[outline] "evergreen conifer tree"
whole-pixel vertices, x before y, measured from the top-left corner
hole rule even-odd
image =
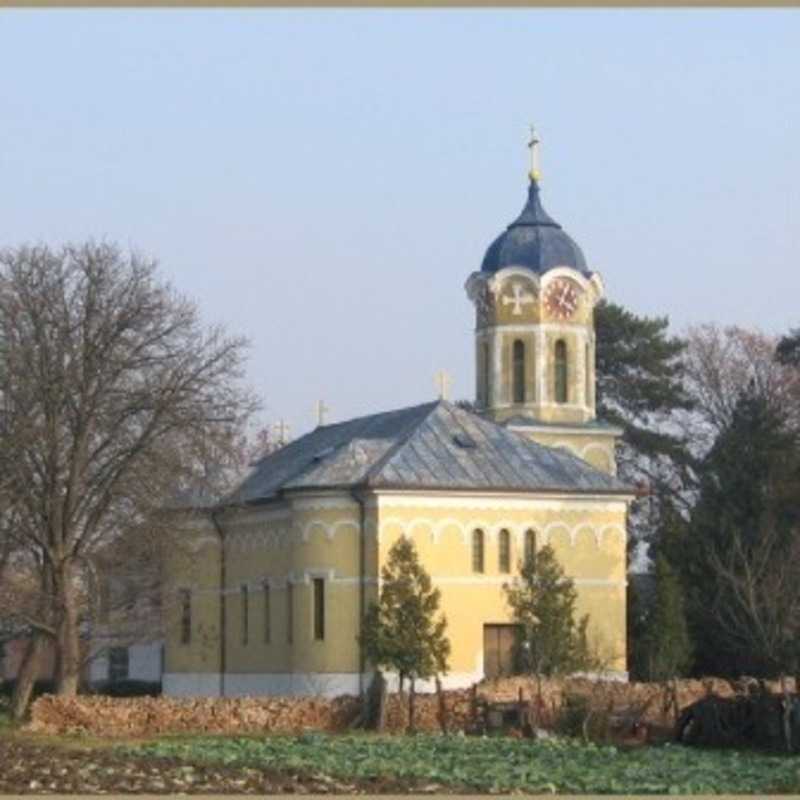
[[[381,571],[382,582],[379,600],[370,604],[365,617],[364,633],[360,640],[367,658],[374,666],[396,672],[399,676],[401,689],[405,680],[409,678],[411,689],[409,699],[409,728],[414,729],[414,693],[416,680],[437,677],[447,671],[447,662],[451,648],[446,633],[447,622],[444,616],[437,618],[440,602],[440,591],[432,586],[430,576],[421,564],[413,541],[402,536],[389,550],[387,562]]]
[[[643,639],[646,671],[648,680],[663,681],[683,675],[692,663],[692,649],[685,614],[683,590],[679,579],[664,556],[660,554],[655,561],[655,595],[652,607],[647,615]]]
[[[563,674],[588,669],[593,666],[587,639],[588,614],[576,621],[575,610],[577,595],[573,581],[566,577],[552,547],[546,544],[522,565],[520,577],[504,587],[515,621],[520,627],[518,658],[520,668],[539,677]]]
[[[687,614],[696,657],[696,669],[707,674],[764,674],[768,667],[760,648],[747,650],[720,628],[718,610],[721,604],[734,602],[718,582],[719,564],[735,546],[741,551],[744,569],[750,554],[757,553],[767,525],[776,542],[771,555],[777,566],[783,553],[790,553],[800,525],[800,462],[797,438],[766,399],[751,388],[743,393],[735,408],[730,424],[721,433],[704,461],[699,495],[684,542],[680,564],[684,586],[688,589]]]

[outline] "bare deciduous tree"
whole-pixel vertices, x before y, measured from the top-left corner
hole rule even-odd
[[[740,536],[734,536],[724,552],[716,551],[712,557],[718,591],[714,612],[719,624],[733,647],[760,654],[771,669],[779,673],[797,675],[800,668],[800,544],[800,531],[784,532],[768,518],[763,521],[753,544],[749,544]]]
[[[202,325],[196,306],[158,278],[155,262],[111,245],[90,243],[54,249],[41,246],[0,251],[0,455],[6,502],[16,521],[3,534],[37,574],[39,596],[26,613],[29,628],[53,641],[57,652],[57,691],[67,695],[77,690],[81,660],[79,626],[95,600],[92,572],[115,543],[151,531],[176,493],[214,477],[196,466],[224,460],[257,401],[242,383],[246,341]]]
[[[745,391],[751,390],[767,400],[771,408],[781,413],[786,419],[789,427],[800,430],[800,373],[789,365],[779,363],[775,358],[777,340],[760,332],[733,326],[724,328],[714,325],[702,325],[691,329],[688,336],[689,345],[684,360],[687,380],[690,392],[694,399],[696,412],[689,419],[691,429],[687,434],[700,451],[698,455],[704,455],[717,435],[729,425],[738,402]]]

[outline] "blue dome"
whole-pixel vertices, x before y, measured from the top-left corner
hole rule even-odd
[[[538,182],[531,180],[527,203],[519,216],[489,247],[482,262],[481,271],[493,273],[510,266],[522,266],[540,274],[559,266],[571,267],[586,274],[590,274],[580,248],[546,212],[540,203]]]

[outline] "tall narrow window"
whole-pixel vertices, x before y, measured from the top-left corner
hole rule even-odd
[[[589,344],[586,344],[585,349],[585,405],[591,405],[591,398],[592,396],[591,391],[592,387],[591,376],[591,365],[590,356],[591,352]]]
[[[191,629],[192,625],[191,614],[191,591],[188,589],[179,589],[180,616],[180,643],[184,645],[190,644],[191,640]]]
[[[264,597],[264,642],[269,644],[271,639],[271,597],[269,584],[266,580],[263,585]]]
[[[483,396],[482,401],[482,405],[484,408],[488,408],[490,404],[490,378],[491,364],[489,356],[489,343],[485,340],[482,344],[483,361],[482,384],[482,392]]]
[[[287,643],[291,644],[293,641],[294,606],[294,588],[292,584],[287,582],[286,591],[286,637]]]
[[[499,532],[498,551],[498,559],[499,573],[510,573],[511,553],[510,534],[508,530],[503,529]]]
[[[242,644],[247,646],[249,637],[249,592],[247,584],[242,584],[240,588],[241,604],[241,626]]]
[[[476,529],[472,535],[472,566],[473,572],[480,573],[484,573],[484,534],[482,530]]]
[[[527,563],[535,560],[536,556],[536,532],[532,529],[528,529],[525,533],[525,544],[524,551],[525,563]]]
[[[568,381],[567,358],[567,346],[565,340],[561,339],[556,342],[555,347],[554,370],[555,368],[555,399],[557,403],[566,403],[568,399]]]
[[[513,344],[513,403],[521,404],[525,402],[525,345],[522,340],[516,339]]]
[[[314,635],[314,639],[319,641],[324,640],[325,634],[325,583],[323,578],[313,578],[313,612],[314,616],[313,621]]]

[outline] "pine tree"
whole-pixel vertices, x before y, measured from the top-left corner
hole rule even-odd
[[[520,577],[504,587],[515,620],[520,627],[518,659],[521,668],[539,677],[563,674],[588,669],[593,666],[589,651],[587,632],[589,618],[587,614],[579,620],[575,619],[576,592],[573,581],[566,577],[552,547],[546,544],[522,565]]]
[[[662,681],[683,675],[692,663],[692,649],[685,614],[683,590],[679,579],[664,556],[657,557],[655,564],[655,595],[652,609],[646,619],[643,640],[647,676],[649,680]]]
[[[370,604],[365,617],[364,633],[360,640],[366,656],[374,666],[397,672],[401,688],[407,678],[410,682],[409,709],[409,728],[414,730],[414,696],[416,680],[436,677],[447,672],[447,662],[451,647],[446,634],[447,620],[443,615],[437,619],[440,603],[440,591],[432,587],[430,576],[421,564],[413,541],[402,536],[389,550],[387,562],[381,571],[382,584],[378,602]]]
[[[668,318],[637,316],[618,304],[602,301],[595,307],[597,410],[599,418],[622,427],[624,444],[633,451],[632,455],[653,458],[663,457],[677,463],[684,463],[686,459],[685,443],[680,437],[665,431],[661,422],[677,410],[689,410],[693,404],[684,384],[681,357],[687,345],[683,339],[667,336]]]
[[[668,335],[668,318],[638,316],[618,304],[602,301],[595,307],[597,415],[600,419],[620,427],[624,433],[616,446],[619,477],[631,484],[642,483],[650,488],[648,499],[633,505],[628,518],[629,557],[633,558],[640,545],[655,540],[665,505],[682,499],[682,489],[692,481],[693,460],[687,441],[674,421],[693,407],[693,400],[686,388],[684,358],[687,342],[680,338]]]
[[[684,586],[689,589],[687,611],[696,657],[696,669],[709,674],[765,674],[769,669],[763,647],[744,647],[743,639],[735,640],[719,625],[719,610],[724,603],[734,603],[719,582],[720,558],[725,562],[734,547],[741,555],[740,569],[751,569],[747,561],[756,557],[767,531],[774,540],[772,559],[779,565],[782,553],[790,553],[800,527],[800,504],[798,490],[800,483],[800,462],[797,438],[776,409],[752,387],[743,393],[734,410],[730,424],[721,432],[704,462],[698,500],[693,512],[680,564]]]

